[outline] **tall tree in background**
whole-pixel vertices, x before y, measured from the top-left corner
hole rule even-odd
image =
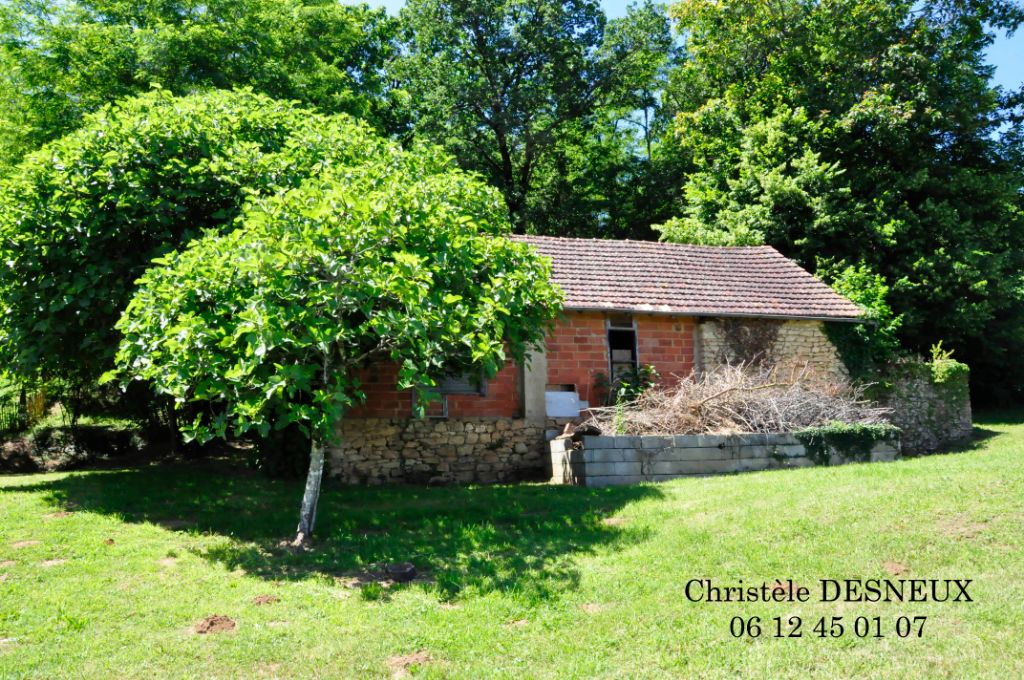
[[[940,339],[973,367],[977,398],[986,399],[999,387],[1008,395],[1024,383],[1024,220],[1022,214],[1021,94],[993,88],[984,52],[998,30],[1014,31],[1024,18],[1019,4],[1006,1],[781,0],[769,3],[758,0],[686,0],[672,6],[690,58],[673,76],[672,99],[678,103],[677,132],[682,150],[696,165],[685,185],[686,211],[661,229],[666,240],[713,243],[768,242],[812,269],[827,273],[858,265],[861,278],[882,275],[894,313],[903,314],[902,341],[910,348],[923,351]]]
[[[656,77],[672,50],[667,19],[659,8],[649,3],[632,9],[628,16],[608,23],[596,0],[410,0],[401,15],[408,52],[397,63],[397,76],[413,102],[414,129],[424,137],[445,145],[465,168],[479,171],[501,190],[517,231],[565,231],[572,228],[557,224],[559,215],[581,211],[581,219],[594,220],[594,208],[579,204],[568,206],[533,200],[538,184],[546,185],[550,197],[567,189],[553,184],[572,176],[573,166],[588,172],[592,163],[613,163],[623,139],[613,134],[593,136],[595,126],[610,110],[638,106],[639,93],[655,88]],[[614,176],[615,168],[602,167],[600,177]],[[579,198],[581,187],[568,189],[571,197]],[[609,162],[605,145],[616,146]],[[588,185],[585,190],[601,195],[600,190]]]
[[[38,0],[1,0],[0,15],[0,168],[11,165],[27,152],[78,127],[84,115],[114,101],[148,91],[154,83],[175,94],[188,94],[212,88],[248,87],[276,98],[296,100],[327,113],[345,112],[362,118],[386,133],[399,126],[400,107],[392,106],[384,64],[394,47],[395,22],[383,11],[326,0],[72,0],[57,2]]]
[[[0,184],[0,321],[0,365],[21,379],[65,382],[77,391],[90,387],[103,372],[110,369],[120,336],[113,327],[136,288],[135,282],[157,259],[209,231],[221,233],[233,230],[242,207],[256,196],[278,194],[329,168],[344,168],[384,153],[386,145],[369,127],[343,114],[328,116],[247,91],[214,91],[179,98],[162,91],[147,93],[86,116],[82,127],[30,154]]]
[[[678,213],[682,184],[689,166],[678,147],[673,130],[673,108],[665,96],[669,75],[681,61],[682,51],[671,37],[668,19],[661,7],[649,4],[633,8],[625,20],[608,22],[602,52],[610,62],[631,57],[639,62],[631,77],[587,117],[563,127],[548,157],[538,165],[534,187],[528,203],[528,221],[531,228],[541,233],[614,238],[655,238],[650,225],[664,221]]]

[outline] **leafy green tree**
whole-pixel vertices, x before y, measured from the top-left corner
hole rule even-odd
[[[871,380],[878,377],[878,369],[901,353],[898,333],[904,317],[894,313],[887,300],[889,289],[882,276],[876,274],[864,265],[840,267],[827,262],[819,262],[818,273],[838,292],[856,303],[863,309],[864,324],[834,323],[825,325],[826,332],[839,351],[845,364],[854,378]]]
[[[686,205],[680,216],[664,225],[661,233],[669,240],[725,244],[767,242],[814,270],[818,257],[847,266],[864,266],[883,277],[894,313],[904,318],[898,335],[906,346],[921,353],[942,338],[970,365],[977,384],[1017,391],[1024,380],[1022,273],[1024,269],[1020,94],[993,88],[984,54],[996,30],[1014,31],[1024,19],[1024,9],[1016,2],[989,0],[968,3],[877,0],[782,0],[778,2],[685,0],[672,6],[689,58],[672,76],[671,99],[678,108],[676,127],[681,151],[696,167],[684,186]]]
[[[672,125],[672,107],[664,96],[669,74],[683,55],[671,37],[667,18],[660,7],[648,4],[635,7],[624,20],[608,22],[600,54],[612,61],[635,59],[633,71],[588,116],[560,127],[549,154],[537,163],[533,188],[527,202],[527,223],[532,231],[549,234],[625,238],[654,238],[650,225],[667,220],[678,212],[682,184],[688,165],[678,152]]]
[[[604,110],[590,123],[567,125],[560,133],[552,151],[536,168],[534,185],[527,205],[527,222],[532,232],[563,236],[648,239],[657,237],[650,225],[668,220],[679,211],[682,193],[681,187],[689,165],[680,156],[670,131],[662,132],[651,140],[651,156],[647,155],[646,143],[629,122],[626,113]]]
[[[188,436],[202,439],[255,430],[262,434],[297,423],[311,438],[311,460],[296,542],[300,545],[313,531],[327,443],[335,440],[338,418],[364,395],[357,376],[359,369],[377,360],[399,365],[399,388],[419,390],[421,396],[447,374],[479,369],[490,378],[511,358],[522,360],[529,347],[542,339],[559,307],[559,292],[548,282],[549,264],[524,245],[501,238],[510,230],[500,195],[471,176],[450,169],[448,157],[420,149],[391,161],[372,162],[327,179],[316,178],[285,194],[258,199],[244,214],[241,228],[229,234],[208,236],[158,261],[140,280],[139,288],[118,325],[124,337],[118,357],[121,375],[150,383],[182,404],[198,401],[215,405],[184,427]]]
[[[809,120],[804,110],[779,110],[770,117],[745,125],[736,137],[737,148],[730,150],[728,169],[709,166],[710,156],[699,155],[699,170],[689,176],[685,185],[686,217],[669,220],[658,228],[666,240],[709,245],[756,245],[768,242],[791,251],[795,249],[794,236],[801,237],[801,254],[820,252],[821,247],[836,247],[838,238],[855,242],[856,216],[850,214],[849,193],[837,163],[826,163],[802,141],[808,132],[814,133],[815,123]],[[723,183],[722,173],[728,174]]]
[[[210,230],[222,232],[232,229],[243,204],[255,196],[283,191],[330,165],[346,166],[385,152],[387,145],[368,128],[343,115],[327,117],[250,92],[217,91],[179,99],[157,91],[89,115],[83,128],[30,155],[0,186],[0,302],[0,364],[23,379],[61,380],[77,386],[89,385],[110,367],[120,337],[113,327],[135,290],[135,280],[158,258]]]
[[[379,129],[388,131],[399,125],[400,107],[393,106],[388,79],[382,67],[394,48],[395,22],[383,11],[326,0],[75,0],[48,3],[37,0],[8,0],[0,5],[0,94],[0,155],[0,165],[13,163],[25,153],[78,127],[86,114],[118,100],[148,91],[154,83],[175,94],[188,94],[212,88],[248,87],[276,98],[300,101],[325,113],[343,112],[365,119]]]
[[[665,13],[650,2],[634,9],[623,19],[607,22],[596,0],[409,0],[401,15],[406,50],[396,64],[395,75],[411,99],[413,127],[419,135],[445,145],[464,168],[478,171],[501,190],[516,230],[549,231],[543,219],[562,206],[540,205],[533,197],[539,174],[547,174],[549,194],[557,197],[567,186],[555,187],[560,167],[574,165],[576,155],[601,149],[601,145],[573,143],[586,137],[596,117],[608,108],[634,108],[650,102],[657,74],[671,51],[672,41]],[[576,206],[581,215],[594,213]]]

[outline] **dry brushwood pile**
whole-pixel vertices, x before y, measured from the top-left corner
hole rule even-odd
[[[886,422],[890,409],[880,407],[863,397],[865,386],[823,379],[804,370],[780,376],[775,369],[739,365],[722,367],[699,377],[689,376],[672,387],[660,387],[647,390],[635,401],[590,410],[590,416],[576,431],[598,431],[611,435],[649,435],[763,433],[790,432],[838,421],[851,424],[874,424]]]

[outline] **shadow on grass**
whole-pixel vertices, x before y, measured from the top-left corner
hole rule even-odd
[[[989,440],[1001,434],[1000,432],[986,428],[974,424],[972,431],[970,440],[961,443],[940,451],[938,453],[961,453],[975,451],[984,448]]]
[[[1016,407],[994,408],[983,409],[976,411],[973,415],[974,423],[983,425],[990,424],[1015,425],[1024,424],[1024,407],[1018,406]]]
[[[462,592],[512,591],[530,599],[547,599],[577,587],[579,576],[573,559],[602,548],[618,549],[647,539],[647,532],[602,521],[630,502],[662,494],[655,486],[637,486],[593,489],[532,484],[446,488],[400,487],[367,488],[326,486],[321,499],[314,550],[295,554],[277,544],[294,533],[303,484],[267,479],[225,462],[203,461],[191,464],[156,465],[128,470],[81,473],[33,485],[0,488],[3,493],[43,492],[51,503],[65,509],[114,515],[127,522],[153,522],[169,529],[216,534],[227,539],[195,552],[205,559],[274,581],[324,577],[344,578],[377,570],[385,563],[410,561],[430,579],[425,585],[446,600]]]

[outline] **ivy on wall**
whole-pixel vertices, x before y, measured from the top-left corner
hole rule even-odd
[[[719,319],[715,322],[724,340],[723,354],[727,352],[727,356],[715,357],[719,363],[740,363],[757,366],[770,366],[774,361],[774,350],[783,321],[774,319],[726,318]]]
[[[870,460],[871,450],[877,442],[896,443],[901,429],[888,423],[872,424],[851,424],[839,422],[832,422],[823,426],[807,428],[794,433],[795,438],[802,443],[808,456],[816,465],[830,465],[833,453],[839,456],[841,462],[855,461],[864,462]]]

